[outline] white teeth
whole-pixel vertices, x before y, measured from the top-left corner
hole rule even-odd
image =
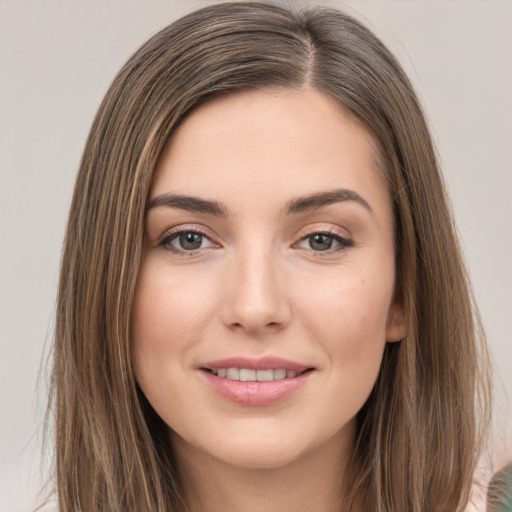
[[[286,378],[286,372],[288,372],[284,369],[278,369],[274,370],[274,380],[280,380]]]
[[[272,369],[268,369],[270,370],[257,370],[256,375],[256,380],[259,381],[272,381],[273,379],[273,373],[274,373]]]
[[[255,381],[256,379],[256,370],[252,369],[240,369],[240,381]]]
[[[213,374],[219,377],[240,381],[251,382],[257,381],[262,382],[276,380],[281,380],[287,378],[293,378],[299,373],[293,370],[279,369],[258,370],[241,368],[220,368],[216,370],[212,370]]]
[[[240,380],[240,369],[236,368],[228,368],[227,371],[226,376],[228,379],[235,380]]]

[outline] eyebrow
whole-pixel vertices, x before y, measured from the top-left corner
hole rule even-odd
[[[371,213],[374,213],[367,201],[354,191],[347,189],[336,190],[316,193],[306,196],[293,199],[287,203],[284,210],[285,214],[290,215],[315,210],[333,204],[352,201],[360,204]],[[227,208],[219,202],[202,199],[196,197],[167,193],[158,196],[152,199],[148,206],[148,210],[154,208],[165,206],[165,207],[174,208],[221,217],[227,217],[229,213]]]
[[[227,209],[219,203],[215,201],[206,200],[194,197],[181,195],[171,194],[169,193],[160,195],[151,200],[148,206],[148,210],[154,208],[164,206],[174,208],[221,217],[226,217],[228,214]]]
[[[345,189],[339,189],[331,191],[317,193],[291,200],[285,207],[285,214],[293,214],[305,212],[321,208],[333,204],[344,202],[352,201],[360,204],[371,213],[374,212],[366,200],[353,190]]]

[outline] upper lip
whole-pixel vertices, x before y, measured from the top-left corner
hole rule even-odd
[[[259,358],[233,357],[207,362],[199,365],[199,368],[211,370],[216,370],[220,368],[238,368],[259,370],[280,369],[292,370],[299,373],[312,368],[311,366],[304,365],[296,362],[278,357],[269,356]]]

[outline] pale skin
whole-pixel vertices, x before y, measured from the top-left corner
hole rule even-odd
[[[365,129],[332,100],[311,88],[238,93],[203,105],[184,120],[159,159],[151,190],[143,257],[133,310],[134,362],[136,377],[151,405],[170,428],[173,446],[185,486],[185,496],[190,512],[339,511],[345,467],[355,442],[355,417],[369,395],[377,377],[385,344],[404,339],[406,327],[402,306],[394,300],[395,284],[394,230],[391,201],[378,165],[373,141]],[[205,380],[204,362],[236,356],[254,358],[273,355],[311,367],[306,383],[281,401],[261,406],[238,404],[217,393]],[[195,199],[176,201],[176,196]]]

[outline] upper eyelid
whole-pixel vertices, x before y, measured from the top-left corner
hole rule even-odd
[[[348,237],[341,235],[336,232],[324,230],[324,231],[315,230],[308,234],[301,236],[298,240],[294,245],[304,241],[313,235],[324,235],[335,240],[336,240],[346,246],[352,246],[354,243],[352,239]]]
[[[313,234],[325,234],[334,235],[340,238],[348,240],[352,238],[349,232],[345,233],[341,228],[335,228],[330,225],[318,226],[320,225],[311,226],[305,229],[307,230],[301,232],[300,234],[299,241]]]
[[[158,239],[159,243],[163,242],[167,240],[171,237],[180,233],[187,232],[193,232],[201,235],[207,237],[210,241],[214,242],[213,238],[215,238],[215,236],[211,234],[211,231],[203,227],[199,227],[191,224],[192,225],[180,225],[176,226],[166,229],[163,233]]]

